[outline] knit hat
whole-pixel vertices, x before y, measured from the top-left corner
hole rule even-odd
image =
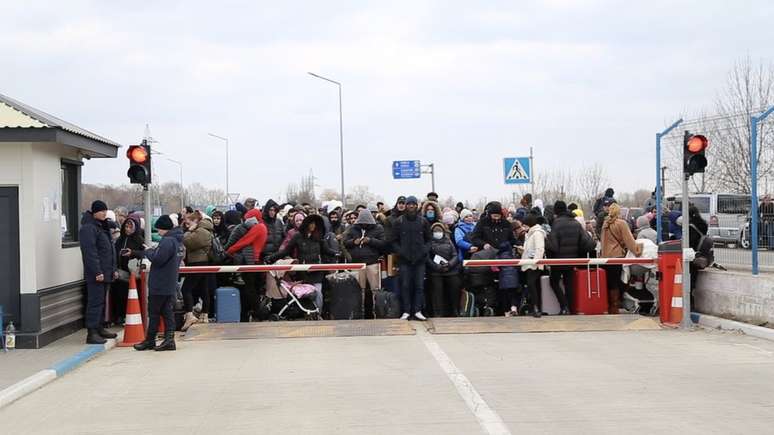
[[[369,210],[364,209],[359,212],[359,213],[358,217],[355,223],[357,224],[364,225],[373,225],[377,224],[373,216]]]
[[[401,202],[405,203],[407,198],[404,196],[402,195],[397,198],[396,203],[401,203]]]
[[[174,228],[173,222],[170,217],[169,215],[161,215],[157,220],[154,227],[160,230],[170,230]]]
[[[179,225],[179,215],[176,213],[174,213],[169,215],[170,220],[172,221],[173,227],[178,227]]]
[[[114,211],[112,210],[108,210],[106,214],[106,218],[107,220],[115,222],[116,220],[116,216]]]
[[[418,199],[414,196],[410,196],[406,198],[406,204],[417,204],[418,206]]]
[[[562,214],[567,212],[567,204],[563,201],[559,200],[554,203],[554,213],[557,215]]]
[[[466,209],[463,209],[460,214],[460,220],[464,220],[466,217],[474,215],[473,214],[470,210]]]
[[[443,224],[450,226],[456,223],[458,216],[455,210],[448,210],[443,213],[442,220]]]
[[[373,212],[371,213],[377,212],[379,211],[378,207],[374,204],[369,204],[367,208],[369,212]]]
[[[96,200],[91,204],[91,209],[89,210],[93,213],[97,213],[99,212],[108,210],[106,203],[100,200]]]

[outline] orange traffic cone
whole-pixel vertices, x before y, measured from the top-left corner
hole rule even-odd
[[[140,308],[140,303],[134,274],[130,274],[126,315],[124,333],[122,342],[117,345],[121,347],[127,347],[144,341],[145,337],[145,331],[143,326]]]
[[[674,280],[672,291],[672,297],[668,308],[669,312],[667,325],[672,326],[677,326],[681,323],[683,311],[683,271],[682,260],[678,258],[676,261]]]

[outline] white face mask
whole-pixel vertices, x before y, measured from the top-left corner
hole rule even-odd
[[[434,239],[439,240],[443,238],[443,233],[441,232],[433,232],[433,235]]]

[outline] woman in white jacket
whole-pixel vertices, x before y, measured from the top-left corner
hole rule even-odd
[[[530,228],[526,236],[524,246],[519,248],[522,252],[522,259],[532,259],[539,260],[544,258],[546,233],[542,227],[538,222],[540,218],[536,215],[532,213],[527,215],[524,223]],[[542,304],[540,298],[540,278],[542,274],[543,266],[529,265],[524,265],[522,268],[526,275],[526,280],[531,302],[533,305],[533,316],[539,318],[542,314]]]

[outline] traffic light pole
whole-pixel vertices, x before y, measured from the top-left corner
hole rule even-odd
[[[145,231],[144,229],[145,244],[147,247],[151,246],[152,239],[151,235],[152,231],[151,202],[151,193],[149,187],[146,183],[143,187],[143,206],[145,222]]]
[[[683,291],[682,297],[683,313],[681,324],[681,329],[690,329],[693,325],[691,318],[691,304],[690,300],[691,284],[690,262],[685,253],[690,249],[690,229],[689,206],[688,180],[690,175],[684,171],[683,175],[682,190],[682,245],[683,253],[682,257],[683,265],[682,285]],[[666,307],[661,308],[666,310]]]

